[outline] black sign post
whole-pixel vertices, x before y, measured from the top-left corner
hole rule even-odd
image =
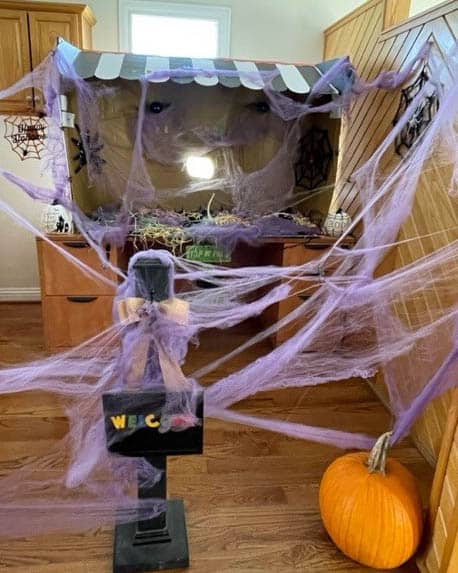
[[[189,567],[189,556],[184,505],[181,499],[167,500],[167,455],[186,455],[203,453],[203,393],[166,393],[163,388],[161,391],[123,392],[106,393],[103,397],[106,436],[108,450],[115,454],[133,457],[141,457],[161,473],[161,478],[153,483],[144,484],[139,474],[138,495],[140,500],[166,500],[166,510],[151,518],[143,519],[139,510],[138,521],[118,523],[115,528],[113,573],[132,573]],[[136,296],[158,302],[169,298],[169,280],[168,268],[158,259],[143,258],[137,261],[134,266],[136,278]],[[168,400],[185,403],[192,402],[194,413],[199,423],[178,432],[170,431],[160,432],[162,410]]]

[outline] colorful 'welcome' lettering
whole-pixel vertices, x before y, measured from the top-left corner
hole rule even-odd
[[[113,425],[116,430],[122,430],[126,429],[126,421],[127,423],[127,428],[134,429],[138,427],[142,427],[146,426],[150,428],[157,428],[161,425],[160,420],[157,420],[155,414],[143,415],[124,415],[111,416],[110,419]]]
[[[117,416],[111,416],[111,420],[115,429],[119,430],[124,429],[125,429],[126,421],[126,415],[119,415]]]

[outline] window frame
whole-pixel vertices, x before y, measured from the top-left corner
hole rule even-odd
[[[198,4],[185,4],[152,0],[148,1],[142,0],[118,0],[119,47],[122,52],[132,52],[131,32],[132,26],[132,14],[138,14],[151,15],[204,20],[212,20],[217,22],[218,28],[218,53],[217,57],[225,58],[230,56],[231,14],[231,8],[222,6],[218,6]]]

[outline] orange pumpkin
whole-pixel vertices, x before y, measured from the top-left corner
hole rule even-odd
[[[335,460],[326,470],[320,486],[320,509],[323,522],[328,533],[339,549],[350,558],[364,565],[380,569],[389,569],[398,567],[414,554],[420,542],[423,526],[422,505],[415,478],[398,460],[386,458],[391,432],[380,437],[370,455],[366,452],[350,453]]]

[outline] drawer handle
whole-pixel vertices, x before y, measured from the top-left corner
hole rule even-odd
[[[300,293],[297,295],[300,299],[305,300],[309,299],[309,298],[313,295],[304,293]]]
[[[98,299],[98,297],[96,296],[68,296],[67,299],[69,302],[82,303],[89,303],[94,301]]]
[[[305,242],[303,245],[305,249],[316,250],[322,250],[329,249],[331,245],[327,244],[318,243],[312,244],[314,243],[309,243]]]
[[[80,248],[78,249],[84,248],[88,248],[89,246],[90,245],[86,242],[80,241],[64,241],[63,244],[64,246],[72,248]]]

